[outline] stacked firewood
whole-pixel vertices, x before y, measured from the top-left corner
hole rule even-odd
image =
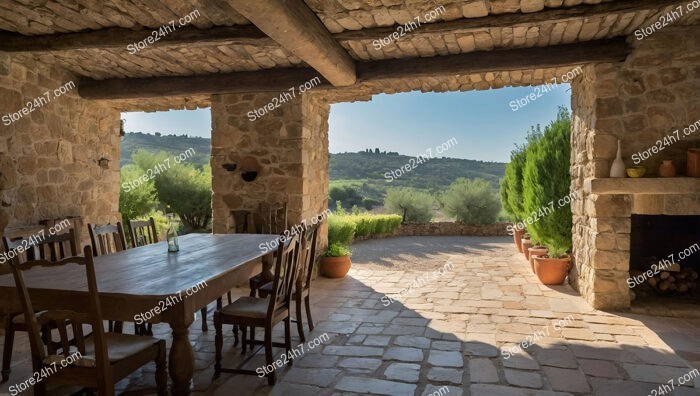
[[[661,271],[654,276],[647,279],[645,283],[655,290],[662,294],[683,294],[691,292],[697,288],[700,282],[700,275],[696,270],[689,268],[683,268],[676,272],[668,271]],[[644,272],[638,271],[638,275]]]

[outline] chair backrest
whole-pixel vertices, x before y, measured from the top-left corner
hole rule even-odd
[[[20,262],[41,259],[51,261],[56,261],[70,256],[74,256],[78,255],[77,240],[76,242],[75,230],[72,228],[65,233],[43,237],[43,234],[27,238],[22,237],[14,238],[3,237],[3,244],[6,252],[13,250],[18,253],[20,249],[25,251],[21,254],[17,254]]]
[[[117,222],[116,225],[109,224],[101,226],[97,226],[92,224],[88,224],[88,228],[90,236],[93,251],[96,256],[101,256],[118,252],[126,249],[127,247],[124,233],[121,222]]]
[[[149,220],[128,220],[128,225],[132,246],[134,248],[151,244],[158,242],[158,236],[154,218],[150,216]]]
[[[297,281],[297,288],[303,290],[309,288],[313,274],[316,258],[316,248],[318,232],[321,223],[320,222],[305,229],[301,238],[301,251],[299,256],[300,264],[299,278]]]
[[[266,234],[282,234],[288,228],[287,217],[287,205],[286,202],[272,205],[265,203],[260,203],[259,208],[259,215],[262,221],[261,225],[262,229],[261,233]]]
[[[23,309],[29,335],[34,370],[39,371],[43,365],[47,365],[47,359],[66,357],[70,356],[75,351],[71,349],[71,335],[74,340],[74,348],[82,354],[82,359],[75,365],[88,366],[95,366],[104,373],[109,364],[94,266],[91,246],[86,246],[84,250],[84,257],[74,256],[54,262],[41,259],[27,261],[22,264],[16,256],[12,261],[11,266],[15,282]],[[31,270],[33,275],[39,270],[35,267],[48,267],[52,268],[65,266],[71,264],[84,266],[86,273],[88,289],[88,304],[84,305],[85,311],[80,312],[75,310],[75,305],[67,305],[65,309],[56,309],[46,310],[36,314],[25,280],[25,273]],[[44,345],[40,332],[40,328],[49,324],[58,329],[62,354],[58,356],[54,342],[48,342],[48,350]],[[83,331],[83,325],[90,325],[95,345],[94,356],[88,356],[85,347],[85,337]],[[66,329],[70,325],[73,334],[69,335]]]
[[[276,252],[272,294],[271,292],[268,310],[268,317],[272,317],[284,310],[289,309],[292,293],[298,274],[298,261],[300,245],[300,235],[295,235],[288,239],[286,243],[281,243]]]
[[[257,232],[254,222],[254,217],[250,210],[233,210],[232,214],[234,221],[234,225],[235,233],[250,233],[252,234]]]

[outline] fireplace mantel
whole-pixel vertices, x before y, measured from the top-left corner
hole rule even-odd
[[[608,178],[586,179],[584,182],[584,192],[601,195],[622,194],[668,195],[700,194],[700,178],[682,177],[675,177],[671,178]]]

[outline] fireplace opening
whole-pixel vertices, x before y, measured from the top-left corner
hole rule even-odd
[[[637,215],[632,215],[631,224],[630,251],[630,276],[628,283],[633,292],[634,298],[661,297],[670,297],[694,300],[700,302],[700,216]]]

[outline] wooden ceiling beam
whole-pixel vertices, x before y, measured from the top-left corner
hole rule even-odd
[[[253,92],[279,92],[288,90],[319,77],[319,73],[312,68],[284,68],[245,72],[241,72],[195,76],[182,76],[139,78],[122,78],[102,80],[82,79],[78,82],[78,91],[81,97],[87,99],[120,99],[153,98],[165,96],[182,96]],[[329,86],[328,82],[322,79],[320,84],[314,86]]]
[[[415,78],[488,72],[526,70],[582,65],[588,63],[624,61],[631,49],[622,37],[621,38],[555,46],[478,52],[445,56],[365,62],[357,64],[358,82],[371,82],[394,78]],[[78,83],[78,92],[82,98],[101,100],[147,98],[151,97],[256,92],[277,92],[286,91],[318,76],[318,72],[310,68],[289,68],[200,76],[136,78],[100,80],[85,79]],[[328,81],[323,81],[315,86],[329,87]]]
[[[344,48],[336,41],[317,16],[302,0],[268,0],[262,1],[240,0],[228,0],[235,10],[242,14],[268,36],[316,70],[334,86],[346,86],[354,84],[356,80],[355,62]]]

